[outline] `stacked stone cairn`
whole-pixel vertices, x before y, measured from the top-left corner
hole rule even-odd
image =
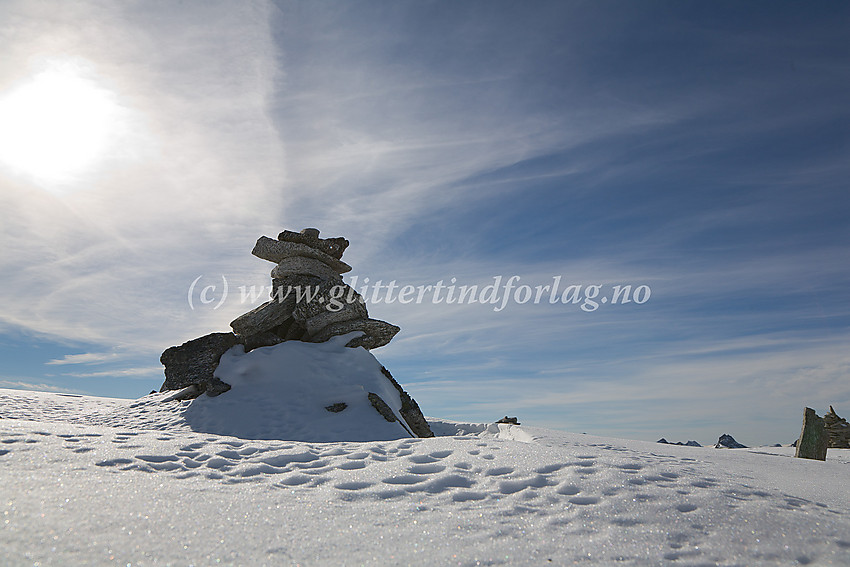
[[[829,411],[823,418],[825,428],[828,435],[828,448],[850,448],[850,425],[847,420],[838,416],[831,405]]]
[[[342,275],[352,269],[340,259],[350,242],[344,238],[320,238],[318,229],[307,228],[299,232],[284,230],[276,240],[265,236],[259,238],[252,252],[255,256],[277,264],[271,271],[272,285],[271,300],[231,321],[232,332],[211,334],[168,349],[161,356],[166,378],[160,391],[187,390],[185,395],[169,397],[175,399],[194,397],[203,393],[216,396],[229,390],[231,386],[214,377],[214,372],[223,353],[240,343],[246,351],[294,340],[317,343],[356,331],[362,332],[347,343],[347,347],[373,349],[386,345],[399,332],[400,328],[384,321],[369,318],[363,297],[342,281]],[[402,404],[401,414],[414,433],[420,437],[434,436],[416,403],[382,366],[382,371],[400,393]],[[379,398],[372,403],[380,413],[386,404]]]

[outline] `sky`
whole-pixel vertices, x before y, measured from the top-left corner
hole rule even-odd
[[[261,303],[242,291],[269,285],[271,264],[249,254],[257,237],[310,227],[348,239],[346,281],[365,287],[369,313],[403,329],[389,345],[372,351],[431,416],[468,421],[491,421],[508,414],[540,427],[626,438],[714,443],[725,432],[746,444],[789,443],[798,437],[804,406],[850,414],[850,192],[850,6],[842,2],[534,2],[469,1],[263,2],[45,2],[1,0],[0,16],[0,387],[136,398],[159,388],[164,378],[159,356],[164,349],[211,332],[228,331],[230,320]],[[440,302],[433,285],[498,286],[505,303]],[[389,303],[378,283],[426,287],[421,301]],[[616,285],[633,301],[612,301]]]

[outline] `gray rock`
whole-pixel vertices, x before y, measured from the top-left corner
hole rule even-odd
[[[199,390],[211,396],[217,395],[230,389],[229,385],[216,378],[213,374],[221,358],[222,354],[238,343],[238,339],[233,333],[214,333],[189,341],[179,346],[170,347],[164,351],[160,359],[165,368],[165,380],[160,391],[179,390],[194,385],[198,386]]]
[[[293,256],[282,259],[272,271],[271,275],[274,280],[288,276],[299,275],[311,275],[319,277],[323,279],[335,279],[341,281],[341,275],[332,268],[323,262],[314,258],[299,256]]]
[[[815,411],[811,408],[806,407],[804,411],[804,419],[800,437],[796,448],[795,457],[819,460],[826,460],[828,444],[828,436],[824,424],[824,420],[818,416]]]
[[[400,413],[412,432],[417,436],[421,438],[427,438],[435,436],[415,400],[405,391],[386,368],[382,366],[381,371],[390,381],[399,393],[401,401],[401,406]]]
[[[346,346],[353,348],[361,346],[368,350],[387,345],[395,335],[399,332],[400,328],[384,321],[373,319],[357,319],[329,324],[308,340],[312,342],[323,342],[333,337],[356,331],[363,331],[363,335],[351,340]]]
[[[346,309],[351,302],[353,308],[362,307],[365,311],[365,303],[360,295],[351,287],[338,280],[322,279],[318,285],[310,288],[312,295],[308,298],[301,297],[293,311],[294,318],[299,321],[305,322],[313,317],[329,311]]]
[[[724,434],[719,437],[718,443],[715,446],[715,448],[730,448],[734,449],[739,448],[746,448],[746,446],[737,442],[730,434]]]
[[[331,311],[325,310],[310,318],[305,323],[306,329],[312,337],[330,324],[357,319],[363,319],[368,318],[367,310],[363,304],[355,303],[345,305],[344,309],[337,311]]]
[[[300,322],[293,319],[292,323],[287,330],[284,339],[287,340],[302,340],[306,338],[307,334],[306,328]]]
[[[233,320],[230,325],[236,335],[249,336],[268,331],[290,319],[295,307],[295,296],[283,297],[283,301],[273,300],[267,302]]]
[[[359,319],[368,319],[368,313],[362,297],[351,287],[339,281],[326,280],[317,288],[317,295],[309,302],[301,302],[296,305],[293,315],[296,320],[302,322],[311,336],[316,334],[329,325],[334,323]]]
[[[333,413],[339,413],[347,408],[347,404],[344,402],[338,402],[325,407],[326,410]]]
[[[397,422],[398,420],[395,414],[386,402],[378,395],[372,392],[368,393],[368,398],[371,404],[386,421],[391,422]],[[400,424],[407,432],[412,437],[417,437],[408,428],[404,423],[399,422]]]
[[[397,418],[392,410],[389,406],[379,395],[370,392],[368,394],[368,398],[373,407],[382,415],[387,422],[396,422]]]
[[[657,443],[664,444],[676,445],[681,446],[702,447],[702,445],[695,441],[690,440],[686,442],[680,442],[682,441],[674,442],[670,442],[665,439],[666,438],[662,438],[657,441]]]
[[[297,243],[304,244],[321,251],[337,259],[341,258],[350,241],[340,237],[324,239],[319,238],[319,230],[314,228],[305,228],[299,233],[285,230],[278,235],[278,240]]]
[[[284,341],[284,338],[272,331],[263,332],[248,336],[239,336],[240,343],[244,345],[246,352],[259,348],[276,345]]]
[[[338,259],[317,249],[302,243],[281,241],[262,236],[258,240],[252,252],[252,254],[262,259],[276,263],[280,263],[283,259],[291,257],[300,256],[311,258],[319,260],[327,265],[337,273],[342,274],[351,270],[350,266]]]
[[[830,404],[828,413],[823,417],[824,425],[828,435],[830,448],[850,448],[850,425],[847,420],[838,416],[833,407]]]
[[[324,280],[318,277],[309,275],[290,275],[280,278],[272,278],[272,288],[271,299],[276,300],[283,298],[295,297],[297,301],[304,291],[312,287],[321,285]]]

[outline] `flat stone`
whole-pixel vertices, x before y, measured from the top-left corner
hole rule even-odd
[[[308,333],[313,336],[319,333],[327,326],[335,323],[358,319],[364,319],[368,318],[368,314],[365,305],[360,303],[346,304],[344,308],[338,311],[332,311],[324,310],[318,314],[308,319],[305,324]]]
[[[399,332],[400,328],[384,321],[373,319],[357,319],[333,323],[326,326],[314,336],[310,337],[309,342],[323,342],[334,336],[343,335],[355,331],[363,331],[364,335],[351,340],[346,346],[353,348],[361,346],[368,350],[387,345],[395,335]]]
[[[201,391],[213,396],[231,389],[229,385],[223,382],[213,375],[218,365],[222,354],[238,343],[238,338],[232,333],[213,333],[187,342],[179,346],[170,347],[163,352],[160,359],[165,368],[165,381],[159,391],[180,390],[196,384]]]
[[[301,256],[293,256],[282,259],[272,271],[270,276],[274,279],[280,279],[289,276],[302,275],[315,276],[324,279],[328,279],[341,280],[341,275],[332,268],[323,262],[313,258]]]
[[[231,321],[230,325],[236,335],[249,336],[268,331],[290,319],[295,305],[295,296],[283,297],[283,301],[271,300]]]
[[[349,246],[349,241],[343,237],[339,237],[323,239],[319,238],[319,230],[314,228],[305,228],[299,233],[285,230],[278,235],[278,240],[297,243],[304,244],[321,251],[337,259],[341,258],[345,250]]]
[[[795,457],[819,460],[826,460],[828,444],[828,436],[824,424],[823,418],[819,417],[813,409],[806,407],[804,411],[804,419],[800,437],[796,448]]]
[[[262,259],[276,263],[280,263],[283,259],[296,256],[300,256],[317,259],[326,264],[337,273],[342,274],[350,271],[351,267],[337,258],[303,243],[275,240],[265,236],[261,236],[258,240],[252,252],[252,254]]]

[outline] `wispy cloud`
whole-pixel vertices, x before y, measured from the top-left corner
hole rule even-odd
[[[4,388],[20,390],[26,390],[50,392],[63,393],[83,393],[78,390],[42,383],[30,382],[22,380],[16,380],[0,379],[0,388]]]
[[[162,365],[158,367],[146,367],[119,369],[90,372],[84,372],[64,373],[65,376],[70,376],[78,378],[114,377],[118,378],[127,377],[141,377],[150,378],[158,375],[162,376],[163,370]]]
[[[84,364],[94,364],[103,363],[114,359],[118,357],[118,354],[114,353],[85,353],[81,354],[72,354],[66,355],[59,359],[53,359],[44,363],[48,365]]]

